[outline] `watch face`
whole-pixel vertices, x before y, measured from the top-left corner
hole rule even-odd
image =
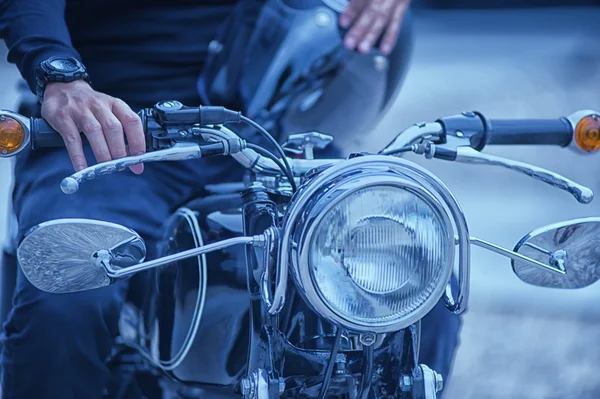
[[[73,62],[72,60],[66,59],[55,59],[49,62],[50,66],[55,70],[61,72],[72,72],[78,70],[78,65]]]

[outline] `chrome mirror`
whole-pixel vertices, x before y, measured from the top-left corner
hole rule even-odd
[[[549,266],[565,273],[558,273],[513,259],[512,263],[513,271],[523,281],[533,285],[551,288],[575,289],[587,287],[600,279],[600,218],[595,217],[565,221],[538,229],[525,236],[515,247],[515,252]]]
[[[52,293],[69,293],[99,288],[111,284],[116,279],[110,278],[99,254],[110,253],[112,267],[119,269],[138,264],[145,259],[146,251],[144,242],[135,231],[116,224],[94,220],[78,219],[60,219],[37,225],[28,232],[18,248],[17,255],[20,266],[28,280],[40,290]]]

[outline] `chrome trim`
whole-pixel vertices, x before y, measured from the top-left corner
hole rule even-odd
[[[278,298],[275,300],[274,295],[271,294],[270,285],[271,287],[269,276],[271,275],[272,271],[269,265],[274,262],[271,259],[270,253],[274,248],[278,240],[278,230],[275,228],[269,228],[264,233],[266,241],[263,247],[265,252],[264,261],[264,272],[262,277],[261,292],[262,299],[267,308],[270,311],[277,313],[282,309],[285,302],[282,298]],[[275,265],[278,267],[278,272],[276,276],[276,288],[283,284],[282,275],[278,264]],[[285,280],[287,283],[287,273],[285,273]],[[283,292],[285,293],[285,288]]]
[[[556,173],[534,166],[525,163],[487,154],[484,154],[470,147],[464,146],[456,148],[457,155],[456,161],[464,163],[478,164],[497,165],[525,174],[550,185],[559,188],[572,194],[580,203],[587,204],[593,200],[594,194],[592,190],[568,179]]]
[[[145,257],[145,249],[143,241],[135,231],[118,224],[98,220],[75,218],[64,218],[41,223],[28,230],[17,250],[17,258],[24,275],[34,286],[43,291],[53,293],[69,293],[89,290],[109,285],[113,282],[106,273],[101,261],[96,262],[94,254],[102,251],[101,255],[109,255],[107,249],[134,237],[142,244],[143,252]],[[114,270],[121,270],[115,265]]]
[[[576,143],[575,138],[575,134],[577,126],[582,119],[588,116],[593,115],[599,115],[600,117],[600,112],[592,110],[581,110],[574,113],[567,117],[567,119],[571,124],[573,132],[573,138],[567,148],[579,154],[587,155],[591,155],[597,152],[586,152],[580,149]]]
[[[20,148],[14,152],[7,154],[2,154],[0,151],[0,158],[10,158],[15,156],[30,146],[31,140],[31,133],[30,129],[31,125],[31,120],[28,118],[22,115],[9,110],[0,110],[0,117],[9,117],[14,119],[18,121],[21,125],[24,131],[25,136],[22,144]]]
[[[600,217],[583,217],[554,223],[534,230],[524,236],[515,246],[514,251],[525,252],[531,257],[538,257],[542,261],[556,262],[561,259],[569,264],[562,263],[566,268],[566,273],[562,275],[554,273],[546,273],[538,268],[529,268],[514,259],[511,263],[514,273],[525,283],[551,288],[570,289],[578,289],[587,287],[597,282],[600,278],[600,270],[597,266],[598,250],[600,239]],[[553,266],[560,267],[560,263]],[[535,244],[531,243],[533,239]]]
[[[541,267],[550,271],[554,273],[562,275],[566,274],[567,271],[558,269],[550,265],[547,265],[525,256],[520,254],[501,247],[492,243],[474,237],[470,237],[470,241],[472,244],[501,255],[507,257],[512,260],[516,260],[527,264],[534,267]]]
[[[388,171],[392,171],[404,178],[408,178],[430,190],[430,197],[435,198],[438,204],[448,210],[452,216],[458,237],[459,253],[458,259],[459,267],[459,281],[460,287],[455,301],[450,294],[445,294],[445,300],[449,309],[453,312],[460,313],[464,310],[463,304],[468,300],[470,265],[470,250],[468,229],[463,211],[452,194],[440,180],[424,168],[409,161],[394,157],[374,155],[350,159],[342,164],[333,166],[319,175],[306,187],[299,194],[292,202],[284,221],[279,257],[283,270],[287,267],[292,268],[293,274],[300,291],[304,292],[300,279],[295,274],[295,268],[291,262],[290,257],[298,251],[298,243],[292,239],[297,227],[297,220],[304,211],[315,194],[334,176],[339,176],[347,172],[355,172],[367,167],[377,167]],[[378,332],[372,329],[372,332]]]
[[[160,258],[123,269],[116,269],[110,265],[106,268],[107,275],[112,278],[120,278],[167,264],[176,261],[223,249],[231,246],[243,244],[244,245],[263,245],[265,239],[263,235],[251,237],[237,237],[217,242],[171,255]]]
[[[269,388],[269,377],[267,371],[263,369],[258,369],[248,374],[248,377],[242,379],[240,386],[242,393],[244,398],[251,399],[270,399]]]
[[[147,153],[137,156],[132,156],[109,161],[91,166],[73,174],[69,177],[63,179],[60,186],[64,194],[73,194],[77,192],[81,183],[92,180],[100,176],[111,174],[141,163],[165,161],[182,161],[201,157],[201,150],[199,145],[194,143],[176,143],[173,147],[166,149]]]
[[[314,204],[302,214],[303,228],[299,231],[300,235],[296,242],[300,252],[298,259],[292,258],[295,273],[300,281],[306,281],[302,284],[303,292],[309,299],[312,306],[316,308],[318,314],[322,315],[338,324],[355,331],[362,331],[383,333],[400,330],[409,326],[427,314],[435,305],[444,292],[446,282],[450,279],[454,262],[454,253],[450,247],[454,247],[454,241],[452,225],[446,213],[437,201],[431,197],[430,193],[421,186],[399,176],[382,177],[380,173],[378,176],[364,176],[365,182],[358,182],[359,178],[345,177],[346,181],[339,183],[337,189],[342,190],[344,185],[353,185],[333,200],[330,192],[323,208],[319,206],[321,192],[317,192],[311,199]],[[309,257],[310,241],[314,234],[315,229],[319,226],[323,217],[343,199],[361,189],[382,186],[391,186],[411,192],[429,205],[433,213],[443,221],[446,228],[446,248],[452,255],[451,259],[446,260],[448,266],[445,274],[440,278],[441,282],[431,295],[424,301],[422,305],[407,316],[383,325],[377,325],[360,323],[337,314],[330,307],[320,291],[313,283],[314,278],[310,270]],[[342,173],[331,176],[337,179],[343,177]],[[319,302],[310,299],[319,296]]]
[[[427,366],[423,364],[418,365],[421,369],[423,375],[424,391],[425,395],[424,399],[437,399],[437,392],[442,391],[444,383],[443,382],[443,377],[438,373]]]
[[[206,254],[202,254],[198,256],[199,288],[201,291],[197,299],[193,316],[192,328],[189,330],[183,345],[175,356],[168,362],[160,361],[160,367],[164,370],[171,371],[178,367],[185,358],[191,348],[197,333],[201,320],[206,298],[207,282],[207,263]],[[184,217],[192,227],[192,231],[194,242],[197,247],[202,247],[204,244],[200,227],[194,212],[188,208],[180,208],[177,213]]]

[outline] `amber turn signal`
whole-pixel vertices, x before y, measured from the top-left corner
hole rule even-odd
[[[17,119],[4,115],[0,115],[0,155],[8,155],[18,151],[25,141],[25,131],[21,123]]]
[[[577,125],[575,132],[575,139],[576,143],[580,149],[586,152],[593,152],[600,149],[600,115],[590,115],[583,118]]]

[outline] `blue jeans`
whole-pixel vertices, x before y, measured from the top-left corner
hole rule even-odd
[[[100,398],[110,373],[104,363],[110,353],[118,328],[119,312],[127,291],[127,281],[96,290],[69,294],[48,294],[33,287],[19,270],[12,310],[5,325],[5,333],[3,337],[4,351],[2,355],[2,395],[4,399],[83,398],[89,399]],[[80,191],[72,195],[64,195],[59,188],[60,180],[73,172],[65,150],[49,150],[18,161],[15,176],[14,205],[18,219],[21,239],[26,230],[42,222],[60,218],[86,218],[103,220],[120,224],[135,230],[143,237],[150,250],[161,225],[170,213],[194,194],[194,190],[209,182],[227,181],[241,175],[241,168],[224,157],[183,162],[147,164],[143,175],[137,176],[128,171],[101,177],[94,181],[82,184]],[[452,363],[457,344],[460,321],[458,317],[452,316],[440,305],[426,317],[423,327],[422,362],[439,371],[446,377]],[[87,149],[88,159],[93,159],[91,152]]]

